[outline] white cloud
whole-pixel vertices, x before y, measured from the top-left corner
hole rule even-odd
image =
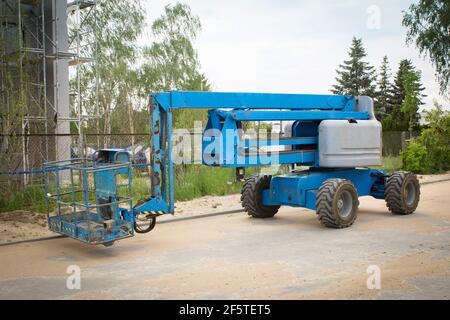
[[[362,37],[368,54],[368,60],[378,68],[383,56],[388,54],[394,74],[401,58],[409,58],[422,72],[423,81],[428,93],[426,100],[427,107],[432,106],[432,100],[436,98],[445,103],[446,107],[450,109],[449,101],[439,97],[437,84],[434,77],[434,70],[429,62],[420,58],[416,49],[405,45],[405,30],[401,24],[402,11],[410,5],[411,1],[359,1],[353,0],[331,1],[293,1],[289,0],[273,1],[265,0],[261,1],[251,0],[244,1],[192,0],[187,2],[202,21],[203,29],[196,43],[203,71],[218,91],[276,92],[299,93],[328,93],[334,81],[336,67],[345,59],[353,36]],[[164,5],[175,1],[154,0],[145,2],[149,24],[163,12]],[[381,29],[367,29],[367,8],[372,5],[379,6],[381,14]],[[142,42],[147,44],[151,41],[147,33]]]

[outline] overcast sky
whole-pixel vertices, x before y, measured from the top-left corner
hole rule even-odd
[[[294,93],[307,93],[328,94],[331,87],[335,82],[335,69],[348,55],[348,50],[353,36],[362,37],[368,55],[367,60],[378,69],[384,55],[388,56],[393,75],[397,69],[399,61],[404,58],[411,59],[421,72],[428,97],[424,100],[429,108],[435,98],[442,102],[446,109],[450,109],[450,102],[439,96],[439,88],[434,76],[434,70],[429,60],[420,58],[418,50],[405,44],[406,29],[401,25],[402,11],[416,1],[400,0],[315,0],[191,0],[183,2],[189,4],[194,14],[198,15],[202,24],[202,30],[195,44],[203,72],[213,85],[215,91]],[[163,13],[164,6],[177,1],[160,0],[141,0],[147,11],[147,22],[150,26],[152,21]],[[153,40],[148,30],[142,38],[142,43],[150,44]]]

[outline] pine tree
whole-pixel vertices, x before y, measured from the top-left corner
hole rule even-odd
[[[421,75],[420,71],[413,70],[407,73],[404,80],[403,84],[405,89],[405,98],[402,103],[401,108],[405,121],[408,125],[408,130],[411,132],[419,127],[419,116],[418,111],[421,104],[421,95],[420,91],[421,87],[420,83]]]
[[[336,70],[337,74],[336,80],[337,84],[333,86],[332,92],[336,94],[355,95],[353,96],[363,95],[372,96],[375,92],[375,75],[376,71],[374,67],[369,65],[369,63],[363,60],[367,56],[361,40],[355,37],[352,40],[352,44],[349,53],[349,60],[345,60],[344,63],[339,65],[339,70]]]
[[[385,118],[387,114],[391,113],[392,106],[390,102],[390,96],[392,84],[390,83],[390,79],[391,75],[390,70],[388,63],[388,57],[384,55],[380,69],[379,78],[377,84],[377,90],[375,96],[375,113],[378,120],[381,120]]]
[[[402,112],[402,105],[406,95],[405,86],[405,80],[411,73],[417,71],[409,59],[405,59],[400,62],[389,97],[390,96],[391,107],[387,117],[383,119],[383,129],[389,131],[408,131],[410,119]],[[419,100],[420,106],[424,104],[422,100],[425,96],[425,95],[421,93],[425,89],[420,82],[420,75],[417,79],[413,80],[414,82],[412,85],[417,87],[419,92]]]

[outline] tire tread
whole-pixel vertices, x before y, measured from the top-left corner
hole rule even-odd
[[[392,213],[400,215],[407,215],[413,213],[418,205],[408,208],[403,200],[402,188],[404,183],[408,178],[414,180],[419,185],[416,175],[409,172],[399,171],[401,172],[396,172],[389,177],[386,182],[385,193],[385,198],[386,204],[388,208]],[[420,197],[420,186],[417,190],[417,197]]]
[[[339,189],[345,184],[350,184],[352,188],[356,190],[352,182],[348,180],[341,179],[335,178],[337,179],[329,179],[324,182],[319,189],[316,195],[316,211],[321,224],[327,227],[332,228],[345,228],[351,226],[354,222],[356,218],[356,213],[352,220],[348,223],[344,223],[339,219],[336,216],[333,212],[333,204],[334,198]],[[357,205],[359,202],[357,199]]]
[[[270,186],[270,181],[273,176],[267,175],[256,174],[249,177],[245,182],[241,192],[241,204],[247,213],[249,215],[255,218],[269,218],[274,216],[279,210],[280,206],[264,206],[261,202],[262,190]]]

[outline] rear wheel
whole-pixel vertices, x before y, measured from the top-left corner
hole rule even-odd
[[[316,212],[321,223],[325,226],[331,228],[345,228],[351,226],[354,222],[357,216],[357,212],[359,204],[357,192],[351,181],[340,179],[327,179],[321,186],[316,196]]]
[[[417,208],[420,198],[420,185],[416,175],[408,172],[396,172],[387,179],[385,190],[385,198],[386,204],[390,211],[395,214],[406,215],[413,213]]]
[[[253,175],[245,181],[241,194],[241,203],[247,213],[251,216],[257,218],[269,218],[274,216],[279,210],[280,206],[266,206],[262,204],[262,198],[263,190],[270,188],[271,176],[267,175],[261,175],[257,174]]]

